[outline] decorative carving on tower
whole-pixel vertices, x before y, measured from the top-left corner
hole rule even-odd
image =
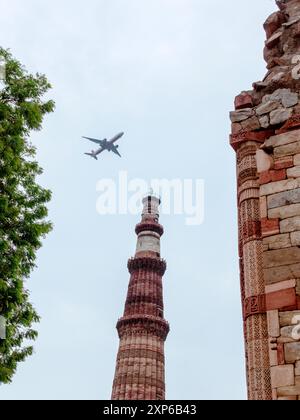
[[[229,141],[236,152],[237,162],[237,176],[240,276],[244,327],[248,398],[254,400],[296,400],[300,398],[300,327],[296,325],[300,320],[300,131],[300,0],[278,0],[279,11],[272,14],[264,23],[267,39],[265,43],[264,54],[268,71],[263,81],[255,82],[252,90],[243,92],[235,98],[235,111],[231,112],[232,131]]]
[[[128,260],[128,267],[130,278],[123,317],[118,320],[117,327],[120,341],[112,393],[112,400],[165,400],[165,380],[164,345],[170,326],[164,318],[162,279],[166,269],[166,263],[160,256],[160,238],[163,234],[163,228],[159,223],[159,217],[158,208],[161,200],[151,194],[143,199],[143,210],[141,222],[136,226],[137,242],[135,257]]]

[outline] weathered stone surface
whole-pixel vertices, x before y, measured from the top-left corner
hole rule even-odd
[[[291,343],[288,343],[284,345],[285,353],[285,358],[287,363],[295,363],[295,362],[300,360],[300,342],[295,342]]]
[[[293,289],[286,289],[266,294],[266,310],[268,311],[277,309],[282,310],[286,309],[287,308],[296,308],[297,306],[297,297],[295,292],[295,288],[291,288]]]
[[[298,93],[292,92],[286,92],[282,97],[282,102],[283,106],[287,108],[292,107],[298,103],[299,99]]]
[[[290,118],[287,121],[282,127],[276,130],[277,135],[278,134],[281,134],[287,131],[289,131],[295,129],[299,129],[300,125],[300,116],[299,111],[296,115],[294,112],[294,115]],[[293,108],[294,110],[299,108],[300,109],[299,105],[296,105],[298,106]]]
[[[300,231],[296,231],[298,232],[292,232],[290,236],[291,240],[291,244],[294,246],[300,246]]]
[[[298,263],[300,262],[300,248],[296,247],[289,247],[291,248],[287,248],[279,250],[273,250],[265,252],[263,256],[264,264],[264,268],[278,267],[279,266],[288,265]]]
[[[252,85],[255,90],[259,91],[267,87],[268,87],[269,83],[261,81],[256,81],[258,82],[254,82],[253,85]]]
[[[270,366],[278,366],[279,362],[278,364],[278,359],[277,350],[272,349],[272,345],[270,345],[269,348],[269,358]]]
[[[296,188],[291,190],[271,195],[267,197],[267,201],[268,209],[274,209],[278,207],[283,207],[294,204],[300,203],[300,188]],[[293,211],[293,207],[290,211],[291,212]],[[299,208],[295,208],[296,211]]]
[[[277,170],[285,168],[286,169],[294,166],[294,160],[292,156],[289,156],[285,157],[277,159],[276,160],[274,163],[274,169]]]
[[[288,205],[271,209],[268,210],[268,217],[271,218],[278,218],[283,219],[290,218],[296,216],[300,216],[300,204],[292,204]]]
[[[254,114],[254,112],[252,108],[245,108],[247,109],[243,109],[235,111],[230,112],[230,118],[233,123],[240,122],[241,122],[253,116]]]
[[[300,167],[300,154],[298,154],[294,156],[294,165],[297,166],[299,165]]]
[[[287,176],[290,178],[299,178],[300,176],[300,166],[296,166],[292,168],[288,168],[287,171]]]
[[[279,312],[279,317],[280,325],[281,327],[290,326],[293,324],[293,320],[295,316],[300,316],[300,310],[296,311],[291,311],[283,312]]]
[[[284,13],[283,13],[279,11],[272,13],[268,18],[263,25],[266,33],[267,38],[270,38],[281,26],[286,20]]]
[[[296,342],[292,338],[284,337],[281,336],[277,338],[277,344],[282,344],[282,345],[284,344]],[[285,364],[285,360],[283,355],[283,360],[284,362],[280,364]]]
[[[267,114],[276,109],[280,107],[281,109],[281,104],[277,101],[269,101],[262,104],[256,108],[256,114],[260,116],[266,114]]]
[[[276,292],[282,290],[293,288],[295,287],[296,281],[295,279],[291,280],[288,280],[270,285],[266,285],[265,289],[266,291],[266,293],[271,293]]]
[[[256,130],[260,128],[261,128],[261,126],[259,120],[257,116],[253,116],[241,122],[241,125],[244,130],[250,130],[248,131]]]
[[[294,386],[295,384],[294,369],[294,365],[282,365],[284,366],[279,366],[271,367],[271,375],[272,387],[276,388],[281,387],[290,386]]]
[[[270,81],[272,83],[278,82],[285,78],[285,73],[283,72],[279,72],[277,73],[273,76],[272,77]]]
[[[278,342],[279,338],[280,340],[280,336],[277,340],[277,353],[278,361],[278,365],[283,365],[285,364],[284,353],[284,345],[279,343]]]
[[[253,99],[251,95],[247,92],[243,92],[235,98],[235,109],[238,110],[246,108],[252,108],[253,106]]]
[[[267,171],[272,168],[273,164],[273,158],[263,150],[262,149],[258,149],[256,153],[256,157],[257,169],[258,173],[264,172]]]
[[[295,386],[279,387],[277,390],[278,396],[281,397],[296,397],[298,395],[300,395],[300,378],[296,377],[295,378]]]
[[[295,166],[287,169],[287,173],[289,177],[293,177],[296,178],[300,177],[300,163],[299,161],[299,166]]]
[[[295,370],[295,374],[296,376],[300,376],[300,361],[298,361],[297,363],[296,361]]]
[[[300,130],[296,130],[270,137],[271,138],[267,139],[262,147],[266,146],[267,147],[275,147],[282,146],[287,144],[294,143],[300,141]]]
[[[262,219],[261,222],[261,232],[263,237],[269,236],[276,235],[280,233],[279,219]]]
[[[296,104],[294,103],[298,103],[299,97],[298,99],[298,94],[293,94],[288,98],[285,99],[287,100],[283,100],[283,104],[284,106],[290,108],[288,107],[292,107]]]
[[[270,101],[274,101],[281,102],[282,105],[286,108],[292,107],[293,106],[297,104],[299,99],[298,94],[298,93],[290,91],[292,90],[290,89],[277,89],[273,94],[267,95],[262,99],[263,103],[269,102]]]
[[[286,169],[283,169],[279,170],[271,170],[263,172],[260,174],[259,181],[260,184],[266,184],[272,182],[274,182],[287,179],[286,178]]]
[[[297,143],[293,143],[278,147],[274,149],[274,155],[275,157],[279,157],[293,155],[298,154],[300,151],[300,142],[295,142]]]
[[[299,38],[300,36],[300,24],[298,21],[294,26],[292,30],[292,36],[295,38]]]
[[[292,113],[292,109],[280,108],[275,110],[270,113],[270,124],[273,125],[277,125],[282,123],[286,121],[291,117]]]
[[[275,47],[279,42],[283,32],[281,31],[279,31],[272,35],[266,42],[266,44],[267,48],[271,49]]]
[[[296,281],[296,294],[300,296],[300,279],[299,279],[297,280]]]
[[[236,134],[240,132],[242,129],[242,125],[239,123],[232,123],[231,126],[231,130],[232,134]]]
[[[296,264],[290,265],[288,265],[277,267],[275,267],[264,269],[264,277],[266,285],[297,278],[300,278],[300,263]]]
[[[294,217],[282,220],[280,223],[280,232],[283,233],[294,232],[300,230],[300,216],[296,216]]]
[[[284,248],[288,248],[291,247],[290,235],[288,234],[277,234],[279,235],[270,236],[263,238],[263,244],[267,246],[269,250],[276,250]]]
[[[300,113],[300,102],[295,106],[293,107],[294,113],[294,115],[299,115]]]
[[[284,23],[283,24],[284,27],[289,27],[293,25],[299,21],[300,19],[300,17],[296,17],[289,21]]]
[[[287,179],[289,180],[285,180],[271,183],[266,185],[262,185],[260,189],[260,195],[262,196],[266,195],[270,195],[282,192],[296,189],[300,187],[300,179]]]
[[[267,205],[267,201],[266,196],[263,196],[259,198],[260,204],[260,215],[261,219],[267,218],[268,216]]]
[[[278,400],[277,391],[277,389],[273,388],[272,391],[272,400]],[[272,364],[269,366],[274,366]]]
[[[276,338],[280,336],[279,314],[278,310],[275,310],[267,312],[268,332],[270,337],[272,337]]]
[[[286,326],[280,329],[280,335],[284,338],[288,338],[295,342],[298,341],[294,339],[293,334],[293,333],[295,329],[295,325],[291,326]]]
[[[274,134],[274,129],[268,129],[270,130],[249,131],[243,131],[240,133],[233,135],[232,133],[230,136],[230,144],[235,151],[237,151],[242,144],[244,144],[249,141],[253,141],[258,143],[262,143],[273,134]]]
[[[280,9],[281,10],[282,10],[289,16],[290,20],[294,19],[299,16],[300,16],[300,5],[298,0],[277,0],[276,3]]]
[[[280,52],[279,45],[277,44],[271,49],[265,45],[263,52],[263,56],[265,60],[267,63],[267,68],[270,69],[274,68],[276,65],[276,59],[278,59],[280,54]],[[266,76],[265,83],[267,83],[267,88],[270,84],[270,80],[269,79],[268,81]]]
[[[265,115],[259,118],[260,127],[261,126],[263,128],[268,128],[270,126],[270,122],[269,117],[268,115]]]

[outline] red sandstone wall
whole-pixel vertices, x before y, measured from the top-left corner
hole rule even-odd
[[[300,327],[296,327],[300,319],[300,132],[300,0],[283,0],[277,2],[280,10],[269,17],[264,26],[267,37],[264,53],[268,71],[263,81],[255,82],[251,91],[242,92],[235,100],[235,111],[231,112],[232,130],[230,141],[237,154],[237,179],[239,222],[239,248],[242,304],[243,309],[248,390],[249,399],[272,399],[295,400],[300,399]]]
[[[299,162],[300,130],[296,130],[273,136],[266,140],[257,153],[257,161],[259,165],[260,199],[260,211],[262,223],[263,249],[263,263],[265,286],[265,301],[268,323],[269,347],[271,379],[273,398],[293,400],[300,398],[300,328],[296,326],[300,319],[300,187],[300,169]]]

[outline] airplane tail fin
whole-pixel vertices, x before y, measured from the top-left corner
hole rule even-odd
[[[91,153],[86,153],[84,154],[94,158],[96,160],[98,160],[97,156],[95,154]]]

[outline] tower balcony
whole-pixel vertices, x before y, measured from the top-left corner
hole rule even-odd
[[[160,258],[144,257],[136,257],[128,260],[128,270],[131,275],[134,271],[142,269],[146,270],[150,270],[158,272],[161,276],[163,276],[166,270],[167,265],[165,260]]]
[[[128,333],[130,335],[135,334],[152,334],[161,338],[165,340],[168,334],[170,329],[169,324],[165,319],[158,317],[149,315],[138,314],[134,315],[128,315],[123,317],[119,319],[117,323],[117,327],[118,333],[120,338]]]

